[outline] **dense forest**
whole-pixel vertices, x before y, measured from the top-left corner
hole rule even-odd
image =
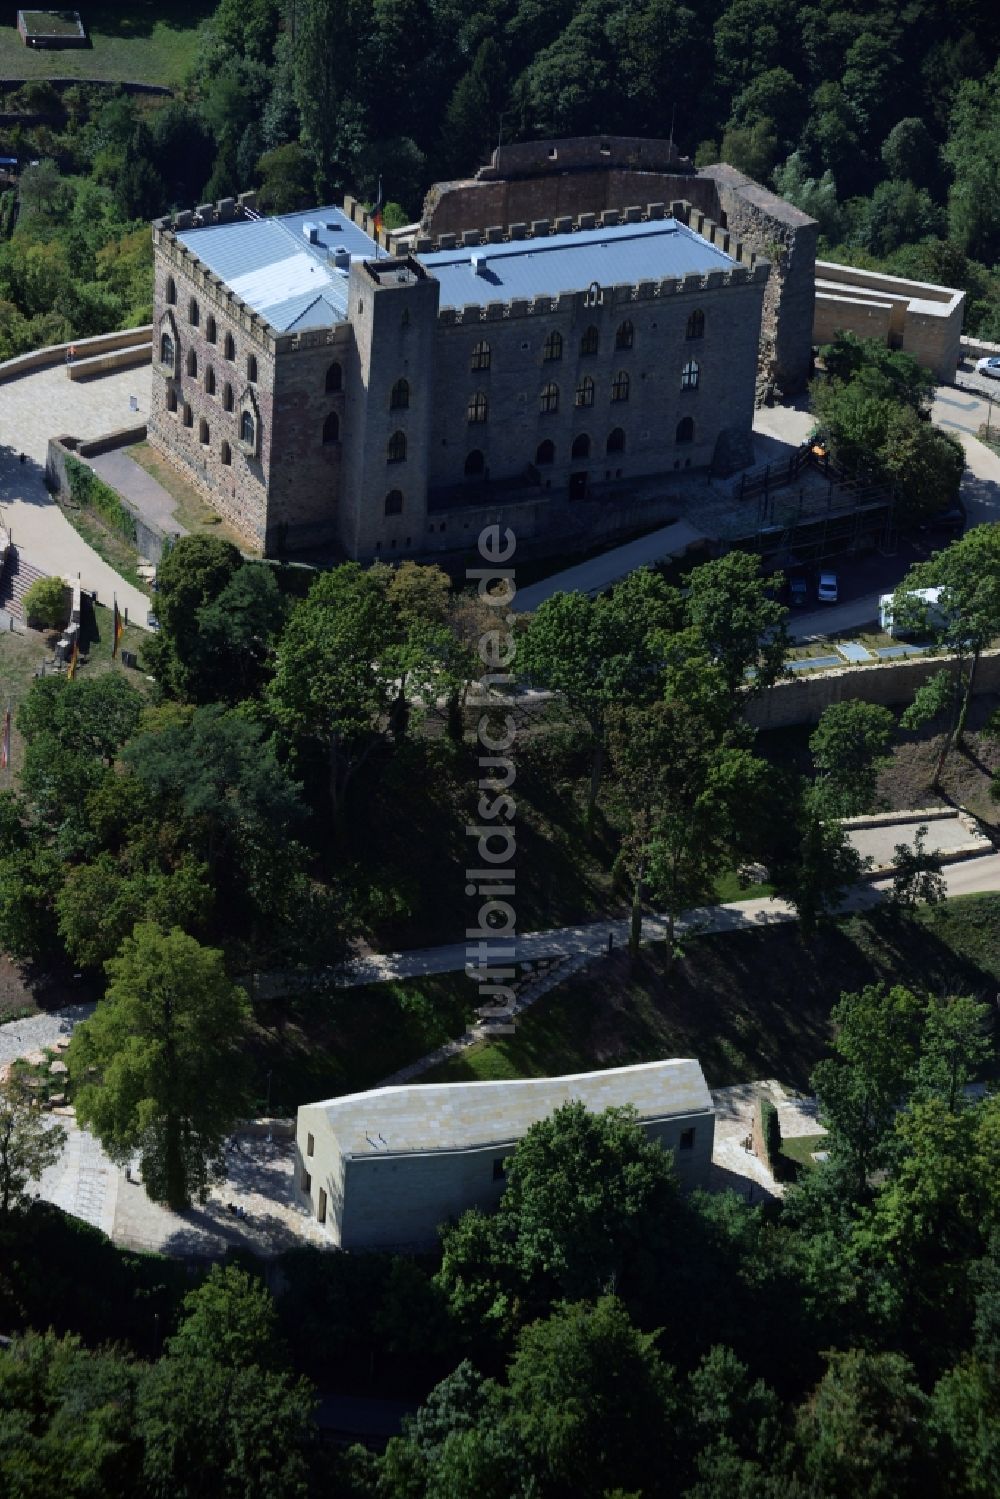
[[[0,358],[41,343],[139,323],[150,315],[151,255],[145,224],[158,213],[257,185],[267,208],[286,211],[351,190],[369,201],[383,182],[391,224],[417,215],[430,182],[474,171],[498,141],[605,131],[673,137],[698,164],[722,158],[775,188],[819,220],[826,253],[963,286],[968,290],[967,330],[1000,338],[1000,131],[994,107],[999,86],[1000,12],[986,0],[782,5],[778,0],[712,0],[693,8],[670,0],[630,0],[609,6],[571,0],[541,6],[534,0],[376,0],[223,0],[202,29],[198,63],[175,98],[136,97],[81,84],[59,90],[42,80],[5,90],[5,108],[23,119],[5,129],[6,150],[26,161],[17,205],[13,188],[0,199],[0,230],[14,237],[0,247]]]

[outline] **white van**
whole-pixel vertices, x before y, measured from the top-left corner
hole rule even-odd
[[[939,605],[942,592],[941,588],[934,587],[913,590],[909,597],[921,603],[924,607],[920,611],[929,630],[944,622],[944,615]],[[881,629],[894,638],[901,636],[924,633],[920,627],[909,624],[894,625],[893,616],[893,593],[879,596],[879,617]]]

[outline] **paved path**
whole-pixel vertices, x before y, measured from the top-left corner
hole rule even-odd
[[[152,376],[148,366],[114,373],[85,382],[70,382],[62,364],[0,384],[0,520],[27,561],[51,574],[77,576],[87,591],[96,591],[100,602],[109,604],[115,592],[120,606],[128,608],[130,621],[144,628],[149,603],[146,596],[119,577],[72,528],[44,486],[44,474],[49,437],[68,434],[86,440],[121,427],[133,426],[148,416]],[[130,410],[131,395],[137,398],[138,412]],[[21,465],[18,455],[23,452],[28,460]]]
[[[555,593],[576,591],[593,595],[610,587],[614,582],[641,567],[651,565],[669,556],[682,555],[690,546],[705,540],[704,534],[686,521],[678,521],[518,591],[513,602],[514,612],[530,612]]]
[[[597,921],[548,931],[519,934],[511,942],[500,938],[485,956],[492,965],[535,962],[540,959],[606,950],[610,934],[618,947],[628,942],[629,922],[625,919]],[[469,946],[465,942],[398,953],[368,955],[345,964],[337,980],[343,987],[354,987],[374,982],[463,971],[470,960]],[[689,933],[712,934],[754,929],[797,919],[794,908],[780,899],[757,898],[691,910],[677,921],[677,930]],[[948,867],[944,872],[948,896],[1000,889],[1000,855],[989,855]],[[891,886],[891,880],[879,880],[858,887],[845,903],[846,910],[861,909],[876,903]],[[643,923],[643,942],[664,940],[667,922],[660,916],[647,916]]]
[[[186,536],[188,531],[173,517],[177,502],[162,485],[124,450],[117,449],[89,460],[90,465],[96,474],[132,503],[144,519],[155,529]]]

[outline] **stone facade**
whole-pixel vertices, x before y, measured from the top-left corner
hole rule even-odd
[[[714,1145],[714,1106],[698,1063],[688,1060],[668,1061],[565,1077],[500,1082],[391,1086],[299,1108],[296,1129],[296,1184],[302,1200],[342,1250],[422,1251],[435,1246],[440,1226],[473,1207],[488,1212],[496,1209],[504,1188],[504,1160],[531,1125],[571,1100],[581,1101],[593,1113],[610,1106],[631,1105],[646,1136],[671,1152],[679,1184],[685,1190],[707,1186]]]
[[[770,268],[726,229],[684,200],[604,211],[600,228],[673,217],[714,246],[722,269],[510,300],[441,307],[432,254],[455,245],[455,235],[395,237],[391,256],[350,259],[345,317],[331,326],[280,333],[236,294],[176,233],[193,227],[190,213],[155,225],[154,375],[148,440],[182,468],[253,549],[267,554],[324,550],[363,560],[464,552],[481,526],[504,518],[526,542],[557,535],[568,548],[660,518],[664,495],[651,496],[645,512],[629,485],[689,468],[728,473],[751,462],[756,355]],[[463,246],[489,245],[595,228],[594,214],[552,219],[462,234]],[[251,206],[245,199],[200,207],[199,225],[227,224]],[[353,224],[366,221],[350,198],[344,208]]]
[[[810,375],[817,224],[812,218],[728,165],[718,164],[694,170],[670,142],[617,137],[536,142],[500,148],[473,179],[435,184],[426,197],[419,232],[431,236],[530,221],[542,215],[571,215],[626,209],[637,202],[680,200],[734,234],[751,252],[772,262],[773,272],[765,297],[760,340],[760,390],[770,384],[789,394],[803,389]]]

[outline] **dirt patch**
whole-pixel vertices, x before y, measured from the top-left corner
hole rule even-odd
[[[31,964],[19,962],[0,952],[0,1023],[38,1013],[58,1009],[66,1005],[90,1002],[98,999],[101,986],[99,979],[82,977],[77,980],[69,968],[46,973]]]

